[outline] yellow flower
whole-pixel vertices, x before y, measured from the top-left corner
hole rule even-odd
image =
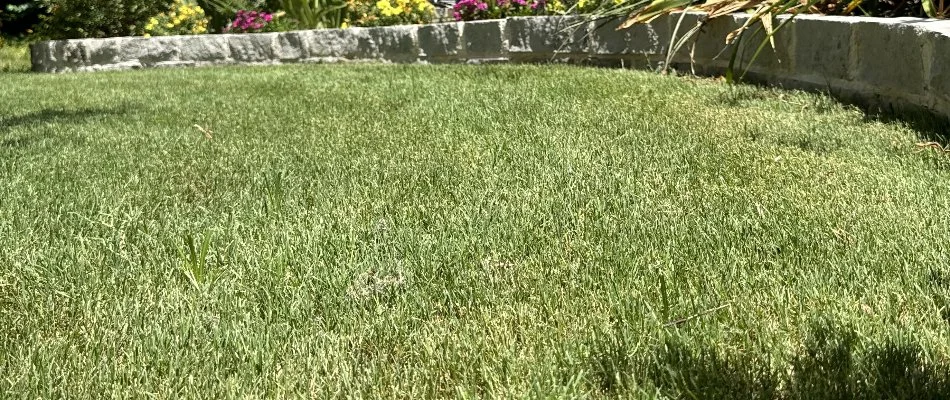
[[[345,29],[349,27],[349,25],[347,21],[343,21],[341,24],[340,28]]]
[[[165,26],[167,28],[173,28],[175,25],[171,23],[166,23]]]

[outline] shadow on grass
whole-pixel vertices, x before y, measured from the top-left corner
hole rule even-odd
[[[946,149],[950,144],[950,119],[938,116],[929,111],[918,109],[910,109],[899,112],[895,111],[865,111],[865,121],[875,121],[887,123],[902,123],[919,133],[918,137],[921,141],[928,142],[935,142]]]
[[[51,137],[51,132],[34,132],[28,135],[24,134],[5,137],[12,129],[23,127],[35,127],[47,124],[80,124],[92,119],[104,116],[120,116],[128,113],[129,106],[120,106],[112,108],[83,108],[74,110],[52,109],[46,109],[15,116],[0,116],[0,148],[18,148],[25,147],[45,137]]]
[[[670,338],[647,355],[632,355],[620,340],[612,339],[596,341],[590,359],[594,379],[591,383],[601,394],[622,396],[628,382],[637,382],[643,387],[653,387],[671,398],[730,399],[737,398],[843,399],[864,398],[921,399],[950,399],[950,374],[948,370],[925,359],[922,347],[910,337],[889,337],[881,343],[868,343],[861,340],[852,328],[839,326],[829,321],[812,324],[807,336],[789,363],[772,365],[766,354],[730,350],[692,343]]]

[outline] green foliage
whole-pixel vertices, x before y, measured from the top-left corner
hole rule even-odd
[[[950,15],[950,4],[946,4],[944,0],[940,0],[936,1],[932,0],[922,0],[922,6],[925,13],[928,17],[935,18],[939,18],[943,19]]]
[[[54,39],[83,38],[95,38],[138,35],[142,33],[145,25],[150,18],[168,10],[172,2],[171,0],[44,0],[48,15],[44,17],[41,23],[41,34]]]
[[[347,5],[346,0],[279,0],[279,4],[281,9],[286,12],[288,17],[296,20],[301,28],[311,29],[322,28],[336,28],[341,26],[345,19]]]
[[[213,279],[210,263],[209,253],[211,248],[212,240],[212,234],[209,232],[204,232],[200,237],[190,234],[183,235],[183,245],[178,248],[179,259],[181,263],[181,272],[193,289],[200,291],[204,291]]]

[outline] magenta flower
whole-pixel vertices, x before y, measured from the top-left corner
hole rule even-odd
[[[264,29],[269,23],[273,21],[273,15],[266,12],[253,10],[249,11],[245,10],[238,10],[232,22],[226,27],[225,31],[230,32],[258,32]]]

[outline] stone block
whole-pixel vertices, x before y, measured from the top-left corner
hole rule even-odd
[[[366,29],[365,35],[360,35],[359,47],[361,51],[361,58],[366,59],[381,60],[397,62],[410,62],[418,60],[417,33],[418,27],[413,25],[403,25],[401,26],[394,26],[371,28]]]
[[[117,38],[112,39],[90,40],[84,40],[81,44],[85,51],[88,63],[95,65],[106,65],[113,64],[119,61],[121,39]]]
[[[82,40],[63,40],[54,42],[52,48],[53,53],[56,54],[57,66],[61,69],[74,69],[86,65],[89,61],[89,57],[85,47],[81,44]]]
[[[141,65],[147,67],[160,62],[180,60],[181,50],[180,41],[182,37],[173,37],[151,38],[136,37],[136,38],[123,38],[120,45],[119,58],[122,61],[139,61]]]
[[[181,38],[181,53],[180,58],[182,61],[205,62],[222,62],[230,59],[231,50],[228,41],[228,35],[201,35],[197,36],[189,36]]]
[[[485,21],[475,21],[466,23],[463,32],[463,39],[465,46],[465,55],[468,60],[486,59],[498,59],[507,57],[507,42],[505,39],[505,20],[487,20]]]
[[[586,59],[589,46],[588,23],[581,17],[547,16],[549,17],[525,17],[509,18],[506,23],[508,42],[507,52],[510,58],[520,60],[540,60],[555,58],[559,56],[573,56],[568,59]]]
[[[930,52],[928,74],[926,78],[926,85],[928,93],[932,96],[940,100],[945,106],[950,105],[950,64],[945,57],[950,56],[950,21],[931,22],[929,20],[926,25],[921,27],[923,39],[929,41]],[[950,116],[950,109],[946,109],[946,115]]]
[[[625,29],[617,30],[624,19],[618,19],[592,21],[589,28],[591,33],[590,52],[591,56],[605,57],[620,56],[633,54],[642,55],[653,55],[666,54],[670,40],[669,18],[661,17],[649,23],[637,24]]]
[[[678,60],[689,60],[690,52],[692,53],[692,59],[697,63],[720,67],[728,65],[733,47],[727,43],[727,38],[744,24],[748,17],[741,15],[725,15],[712,19],[706,20],[693,42],[687,44],[680,49]],[[705,19],[705,15],[693,13],[688,13],[684,17],[677,34],[677,38],[682,37],[698,23]],[[670,22],[674,27],[677,22],[678,15],[673,15]]]
[[[818,18],[808,15],[799,15],[793,19],[788,27],[795,38],[792,51],[794,55],[793,68],[795,75],[814,76],[824,79],[849,79],[850,59],[854,22],[857,20],[853,17],[824,17]]]
[[[231,58],[237,61],[244,62],[269,62],[277,60],[277,41],[278,33],[258,33],[256,34],[242,34],[228,35],[228,42]]]
[[[276,55],[279,60],[283,62],[296,62],[301,60],[307,58],[307,53],[302,41],[301,36],[298,32],[283,32],[278,34],[277,39]]]
[[[47,41],[30,44],[31,63],[31,69],[35,72],[56,72],[57,67],[52,46],[54,42],[48,41]]]
[[[355,58],[358,54],[358,49],[359,45],[358,36],[362,32],[363,28],[350,28],[348,29],[323,29],[298,32],[299,37],[306,52],[306,57],[319,59],[326,58]]]
[[[883,89],[889,89],[905,94],[923,94],[926,86],[924,72],[924,45],[926,41],[918,33],[916,27],[898,18],[891,19],[877,18],[872,20],[869,18],[855,24],[852,43],[854,62],[853,79]]]
[[[419,57],[424,60],[435,61],[445,61],[459,59],[464,51],[462,39],[462,35],[464,23],[444,23],[442,24],[424,25],[419,27],[418,33]]]
[[[690,12],[668,16],[669,33],[664,41],[663,45],[669,47],[673,46],[673,31],[676,31],[676,41],[685,36],[699,24],[703,24],[693,40],[682,46],[673,58],[675,64],[685,65],[691,63],[696,70],[717,71],[726,71],[734,54],[736,62],[733,66],[735,73],[741,74],[747,70],[778,72],[789,71],[792,67],[792,34],[786,26],[773,33],[771,42],[761,21],[754,21],[740,31],[749,20],[749,16],[740,14],[726,15],[707,20],[704,14]],[[779,26],[787,17],[783,16],[774,20],[774,26]]]

